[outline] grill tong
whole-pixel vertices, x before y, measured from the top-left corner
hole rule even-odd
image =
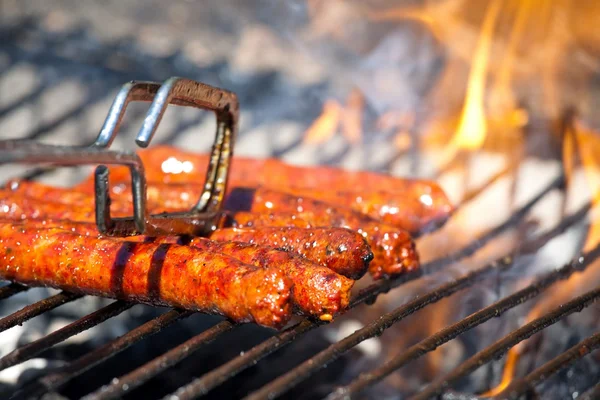
[[[57,146],[29,140],[0,140],[0,163],[40,164],[58,166],[73,166],[89,164],[100,164],[95,171],[95,218],[99,231],[106,236],[157,235],[205,235],[219,226],[226,219],[221,209],[227,185],[229,168],[232,157],[234,140],[237,130],[239,108],[237,97],[234,93],[184,78],[171,77],[162,84],[152,82],[132,81],[124,84],[114,100],[98,136],[92,145],[76,146]],[[146,205],[146,180],[142,161],[135,152],[109,149],[117,134],[128,104],[133,101],[152,102],[135,140],[139,147],[145,148],[150,144],[168,104],[194,107],[214,111],[217,119],[217,127],[205,181],[198,201],[188,212],[175,212],[150,215]],[[133,217],[113,218],[110,213],[110,200],[108,183],[109,171],[106,164],[127,166],[130,172],[132,188]]]

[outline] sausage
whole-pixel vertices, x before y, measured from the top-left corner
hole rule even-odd
[[[232,210],[232,215],[239,227],[277,226],[314,227],[344,227],[354,230],[363,235],[373,251],[374,257],[369,266],[369,272],[376,279],[392,277],[415,270],[419,267],[419,260],[414,242],[408,232],[385,224],[349,209],[333,206],[323,202],[263,188],[254,189],[236,189],[228,199],[228,208]]]
[[[173,244],[141,243],[112,239],[88,237],[58,229],[36,228],[30,229],[4,222],[0,227],[0,278],[34,286],[49,286],[65,290],[126,300],[182,308],[223,315],[236,322],[254,322],[267,327],[280,328],[288,322],[291,316],[291,283],[289,278],[276,268],[262,268],[246,264],[231,257],[188,246]]]
[[[287,251],[297,253],[310,260],[327,267],[340,274],[353,279],[359,279],[364,275],[373,256],[372,251],[363,236],[356,232],[345,228],[307,228],[285,227],[261,227],[257,228],[230,228],[218,229],[210,235],[211,240],[245,242],[274,247]]]
[[[169,243],[188,245],[209,253],[217,253],[232,257],[246,264],[264,268],[276,268],[283,272],[292,282],[291,293],[291,299],[296,311],[301,314],[313,316],[329,320],[335,315],[345,310],[348,306],[354,281],[334,272],[329,269],[310,261],[299,255],[265,246],[247,243],[229,242],[221,242],[199,237],[190,238],[172,237],[164,237],[154,238],[143,236],[127,237],[127,241],[146,242],[162,244]],[[20,227],[31,229],[39,228],[61,230],[77,233],[86,236],[99,236],[95,224],[65,221],[31,220],[26,222],[17,222]],[[0,225],[4,223],[8,223],[12,221],[0,221]]]
[[[91,222],[95,221],[95,204],[88,202],[69,205],[64,203],[53,201],[45,201],[43,197],[39,199],[26,196],[20,193],[13,193],[10,191],[4,190],[0,192],[0,217],[7,219],[22,220],[34,218],[48,218],[70,220],[84,222]]]
[[[316,316],[324,320],[331,320],[332,316],[345,310],[349,305],[351,289],[354,285],[354,281],[294,253],[248,243],[230,242],[220,242],[202,238],[196,237],[191,239],[190,245],[210,252],[226,254],[236,258],[245,263],[258,266],[277,268],[286,274],[293,283],[292,290],[292,300],[301,314]]]
[[[366,239],[374,255],[369,267],[370,274],[376,279],[394,276],[417,269],[419,262],[414,243],[407,232],[379,222],[354,211],[329,205],[325,203],[263,188],[257,189],[236,189],[228,199],[230,209],[251,209],[252,213],[238,212],[234,211],[233,216],[239,227],[278,226],[295,226],[304,228],[327,227],[341,227],[356,230]],[[83,222],[95,222],[93,204],[87,203],[69,207],[64,204],[42,201],[19,195],[10,195],[9,191],[9,197],[0,198],[0,217],[14,219],[37,218],[67,219]]]
[[[388,224],[413,233],[421,233],[434,230],[444,224],[452,212],[452,208],[445,194],[438,185],[421,181],[410,182],[405,180],[399,180],[401,187],[395,187],[394,191],[380,190],[369,191],[365,190],[332,190],[328,188],[317,189],[313,188],[289,188],[283,189],[288,193],[347,207]]]
[[[264,186],[345,206],[414,233],[431,230],[440,226],[446,221],[453,210],[451,202],[438,184],[428,180],[398,178],[383,174],[363,171],[350,171],[326,166],[310,167],[294,166],[275,159],[257,159],[237,157],[232,160],[228,186]],[[165,188],[164,184],[175,185],[175,190],[180,193],[184,192],[193,199],[191,204],[186,202],[183,208],[187,208],[196,201],[208,166],[208,155],[190,153],[167,146],[158,146],[138,152],[145,166],[147,181],[161,193]],[[111,186],[120,191],[129,186],[130,178],[128,169],[123,167],[112,167],[110,177]],[[78,186],[80,190],[93,192],[93,177]],[[171,185],[166,188],[171,191]],[[184,187],[192,184],[191,188]]]

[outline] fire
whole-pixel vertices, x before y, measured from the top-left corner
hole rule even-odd
[[[592,196],[592,201],[595,209],[597,210],[600,203],[600,137],[599,133],[591,130],[575,119],[569,127],[571,142],[574,142],[567,149],[575,149],[579,155]],[[586,251],[590,250],[600,242],[600,220],[596,220],[591,223],[590,227],[583,250]],[[565,166],[568,162],[572,163],[572,154],[570,159],[565,159]]]
[[[593,212],[598,213],[600,204],[600,134],[589,129],[580,121],[569,116],[564,128],[563,149],[563,165],[567,182],[571,181],[575,168],[577,157],[581,162],[592,197],[592,219],[582,251],[588,252],[600,243],[600,218],[594,218]],[[585,274],[577,274],[572,276],[563,284],[549,292],[544,299],[536,304],[526,317],[526,323],[533,321],[554,305],[565,302],[586,285],[590,283],[590,278]],[[512,348],[508,353],[501,381],[497,386],[482,395],[484,397],[494,397],[507,388],[515,375],[516,369],[523,343]]]
[[[350,143],[356,143],[362,138],[362,113],[364,106],[364,99],[359,91],[353,90],[349,96],[345,106],[332,99],[326,101],[321,114],[306,131],[305,136],[305,143],[316,144],[322,143],[332,138],[337,132],[340,127],[343,135]]]
[[[475,53],[473,59],[472,68],[469,76],[467,93],[463,110],[457,131],[451,142],[451,146],[460,149],[476,150],[482,146],[485,139],[487,129],[486,118],[484,108],[484,96],[486,79],[489,61],[489,55],[493,33],[501,4],[499,0],[495,0],[488,7]]]
[[[308,143],[316,144],[324,142],[330,139],[336,132],[339,125],[342,112],[342,107],[336,100],[328,100],[324,105],[322,114],[316,119],[306,132],[305,137],[305,141]]]

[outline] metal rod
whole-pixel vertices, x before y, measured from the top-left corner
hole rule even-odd
[[[246,400],[273,399],[278,397],[320,369],[326,367],[328,363],[332,362],[348,351],[367,339],[380,335],[388,328],[397,322],[425,307],[468,287],[474,282],[480,279],[488,273],[495,270],[506,268],[514,263],[512,259],[504,259],[487,265],[439,287],[422,296],[420,296],[389,313],[383,315],[368,325],[334,344],[304,362],[287,373],[278,377],[270,383],[246,397]]]
[[[37,340],[17,348],[0,359],[0,371],[30,359],[58,343],[101,323],[115,316],[132,307],[135,303],[129,303],[120,301],[116,301],[80,319]]]
[[[165,399],[173,398],[173,396],[179,400],[185,400],[192,399],[207,394],[208,392],[257,362],[290,342],[300,335],[309,331],[322,324],[308,320],[304,320],[298,324],[264,341],[260,344],[247,351],[242,355],[233,359],[208,373],[196,379],[178,390],[172,395],[165,397]]]
[[[514,171],[519,167],[519,163],[512,163],[495,174],[489,178],[482,184],[475,188],[468,191],[454,208],[455,213],[457,209],[462,208],[468,203],[476,198],[488,188],[505,176]]]
[[[450,373],[437,379],[430,385],[410,399],[415,400],[420,400],[432,398],[438,395],[458,379],[474,371],[486,363],[498,358],[505,354],[510,348],[549,326],[554,324],[569,315],[582,310],[600,298],[600,288],[596,288],[552,310],[548,313],[516,330],[468,359]],[[593,251],[599,253],[600,246]]]
[[[2,332],[37,316],[45,312],[82,297],[82,295],[68,292],[62,292],[60,293],[25,307],[20,310],[0,319],[0,332]]]
[[[132,330],[124,335],[88,353],[67,365],[33,382],[16,392],[11,399],[25,399],[36,398],[41,394],[58,388],[70,380],[80,375],[86,371],[110,357],[115,355],[143,339],[156,333],[175,322],[188,317],[194,312],[173,309]]]
[[[140,386],[144,383],[160,373],[178,363],[193,354],[203,346],[213,341],[220,335],[232,329],[235,325],[228,321],[223,321],[197,335],[160,356],[129,373],[117,379],[113,379],[111,383],[84,397],[85,400],[95,400],[120,398],[128,392]]]
[[[523,378],[513,381],[510,385],[504,392],[497,396],[498,399],[517,399],[522,395],[530,390],[543,381],[549,378],[561,370],[570,366],[580,359],[587,355],[596,349],[600,347],[600,333],[596,333],[539,367]]]
[[[391,373],[405,365],[436,349],[443,344],[453,339],[459,335],[535,297],[557,281],[566,279],[577,271],[581,271],[600,255],[600,247],[587,254],[586,258],[581,257],[574,261],[540,278],[533,284],[482,309],[428,337],[412,346],[402,353],[392,358],[376,369],[362,374],[347,386],[339,388],[328,397],[331,399],[350,398],[370,386],[380,381]]]

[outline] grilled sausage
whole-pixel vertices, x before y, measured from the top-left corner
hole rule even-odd
[[[70,220],[84,222],[90,222],[95,221],[94,203],[86,202],[78,204],[67,204],[59,202],[47,201],[42,198],[34,198],[26,196],[20,193],[15,193],[5,190],[0,192],[0,217],[7,219],[23,220],[33,218],[48,218]]]
[[[322,201],[347,207],[393,226],[415,233],[420,233],[434,230],[445,223],[452,210],[447,198],[439,186],[428,182],[420,181],[413,181],[399,180],[399,185],[393,191],[379,190],[372,191],[368,190],[332,190],[325,187],[321,189],[309,188],[286,188],[285,191],[291,194]]]
[[[291,314],[291,282],[282,272],[272,268],[261,268],[243,263],[231,257],[191,247],[173,244],[140,243],[118,240],[87,237],[57,229],[36,228],[30,229],[8,223],[0,224],[0,278],[34,286],[49,286],[70,291],[182,308],[223,315],[237,322],[253,322],[270,327],[279,328],[289,321]]]
[[[278,226],[313,227],[329,226],[349,228],[355,230],[364,236],[373,251],[374,257],[369,266],[369,271],[375,279],[394,276],[417,269],[419,265],[418,255],[413,241],[408,232],[382,223],[349,209],[335,207],[320,201],[295,196],[285,193],[263,188],[255,189],[237,189],[228,200],[228,208],[235,210],[233,216],[239,227]]]
[[[324,267],[295,254],[265,246],[247,243],[231,242],[221,242],[199,237],[193,238],[167,237],[152,238],[144,236],[133,236],[126,239],[127,241],[144,242],[159,244],[171,243],[188,245],[209,253],[217,253],[232,257],[244,263],[258,267],[279,269],[292,281],[291,298],[297,312],[306,315],[316,316],[328,320],[334,315],[346,309],[349,303],[351,289],[355,282]],[[95,224],[67,221],[53,220],[30,220],[25,222],[16,222],[21,227],[29,230],[38,228],[61,230],[77,233],[86,236],[99,236]],[[0,226],[4,223],[15,223],[11,221],[0,221]]]
[[[250,209],[253,213],[235,212],[234,217],[239,227],[278,226],[295,226],[304,228],[327,227],[343,227],[358,231],[367,241],[374,255],[368,270],[375,279],[394,276],[419,268],[418,256],[413,241],[407,232],[384,224],[351,210],[331,206],[322,202],[294,196],[288,194],[262,188],[257,190],[241,189],[234,191],[228,200],[229,206],[234,209]],[[68,219],[83,222],[95,222],[93,204],[86,203],[74,207],[59,203],[46,202],[20,195],[9,195],[0,199],[0,216],[13,219],[38,218]]]
[[[388,175],[362,171],[350,171],[329,167],[303,167],[290,165],[275,159],[264,160],[237,157],[232,160],[229,181],[230,187],[239,186],[264,186],[345,206],[414,233],[433,229],[440,226],[446,221],[453,209],[452,205],[442,189],[434,182],[426,180],[396,178]],[[179,192],[191,197],[191,204],[185,201],[181,203],[186,209],[196,201],[208,164],[208,156],[190,153],[167,146],[158,146],[138,152],[146,168],[146,176],[152,187],[157,187],[157,193],[164,193],[164,183],[175,184],[176,193],[167,197],[176,199]],[[127,168],[115,167],[111,169],[110,184],[119,192],[129,185],[130,177]],[[93,178],[80,185],[79,189],[91,192],[93,188]],[[192,184],[192,188],[184,187]]]
[[[236,258],[245,263],[258,266],[277,268],[286,274],[293,283],[292,290],[292,300],[302,314],[316,316],[324,320],[330,320],[332,316],[346,309],[349,305],[350,293],[354,281],[293,253],[263,246],[248,243],[230,242],[219,242],[203,238],[192,238],[189,244],[209,252],[226,254]]]
[[[297,253],[344,276],[354,279],[360,279],[367,270],[369,264],[373,257],[373,253],[364,238],[357,232],[343,228],[307,228],[285,227],[261,227],[259,228],[230,228],[218,229],[210,236],[211,240],[245,242],[274,247],[287,251]]]

